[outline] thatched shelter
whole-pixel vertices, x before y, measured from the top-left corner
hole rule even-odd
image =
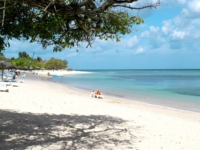
[[[14,69],[15,65],[14,67],[11,62],[0,61],[0,69],[2,69],[2,71],[1,78],[3,82],[3,79],[4,69],[11,69],[13,67]]]

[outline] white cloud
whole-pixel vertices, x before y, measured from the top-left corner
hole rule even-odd
[[[141,41],[144,38],[149,41],[149,46],[150,44],[151,48],[156,49],[154,48],[159,48],[165,41],[160,31],[160,28],[155,26],[150,26],[149,31],[145,31],[142,33],[141,34],[141,39],[142,37]]]
[[[141,35],[142,38],[148,38],[157,36],[159,32],[159,27],[151,26],[150,25],[150,30],[148,31],[144,31]]]
[[[135,36],[128,39],[125,39],[122,41],[124,49],[125,48],[132,48],[138,44],[139,42],[137,37]]]
[[[20,51],[21,50],[26,51],[30,46],[31,45],[29,41],[25,41],[21,40],[21,41],[14,39],[13,39],[9,41],[10,45],[11,45],[10,50],[14,52],[15,51]],[[32,43],[33,46],[35,43]]]
[[[163,25],[161,30],[163,33],[167,35],[167,34],[171,33],[172,29],[173,31],[173,27],[171,21],[172,20],[167,20],[169,21],[163,21]]]
[[[184,4],[182,7],[182,11],[179,12],[181,13],[170,20],[167,20],[163,21],[163,25],[161,28],[162,34],[159,36],[164,38],[166,42],[162,44],[168,44],[171,49],[184,49],[188,51],[195,47],[195,43],[199,43],[200,31],[199,32],[200,21],[200,17],[199,19],[200,13],[200,1],[198,0],[187,1],[183,0],[178,0],[176,1],[180,4]]]
[[[106,55],[109,53],[107,52],[114,54],[112,53],[126,52],[128,52],[124,50],[135,48],[133,47],[137,46],[139,43],[139,41],[136,35],[130,34],[125,37],[122,37],[120,42],[116,42],[115,40],[104,40],[96,39],[95,43],[92,46],[92,47],[85,48],[85,47],[80,48],[80,51],[84,51],[84,52],[96,54],[101,55],[105,54]],[[107,53],[104,53],[105,52]]]
[[[179,31],[175,30],[171,35],[171,38],[174,40],[180,40],[184,39],[187,33],[183,31]]]
[[[154,26],[150,26],[150,31],[154,33],[157,33],[159,30],[159,28]]]
[[[83,43],[82,47],[80,47],[76,48],[80,51],[83,51],[89,53],[98,53],[102,52],[106,50],[112,49],[113,46],[115,42],[111,40],[101,40],[97,38],[94,42],[91,47],[89,45],[87,48],[88,43]]]
[[[177,3],[184,4],[186,3],[186,0],[176,0],[179,2]]]
[[[74,53],[67,54],[66,57],[74,57],[78,55],[78,52],[74,52]]]
[[[196,24],[196,25],[200,26],[200,18],[196,18],[198,19],[194,19],[192,22],[192,24]]]
[[[191,12],[193,12],[200,13],[200,1],[198,0],[193,0],[188,2],[188,7]]]
[[[138,47],[134,53],[135,54],[140,54],[145,53],[145,52],[144,48],[140,47]]]
[[[152,4],[152,5],[158,3],[166,3],[164,2],[168,0],[147,0],[149,1],[145,0],[139,0],[139,1],[132,3],[131,4],[131,5],[140,7]]]

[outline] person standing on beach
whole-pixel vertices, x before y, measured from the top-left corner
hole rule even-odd
[[[16,79],[16,75],[14,74],[12,79],[15,80]]]

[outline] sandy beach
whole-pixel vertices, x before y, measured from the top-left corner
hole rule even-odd
[[[200,113],[181,110],[160,106],[143,103],[136,101],[120,100],[109,97],[102,99],[92,98],[89,91],[84,91],[76,89],[57,83],[51,81],[51,78],[45,75],[47,73],[36,75],[27,73],[27,77],[23,79],[25,83],[20,83],[20,87],[15,87],[9,86],[9,92],[0,92],[0,150],[8,150],[13,149],[26,150],[200,150]]]
[[[51,75],[64,76],[65,75],[80,74],[90,73],[91,72],[79,71],[73,71],[59,70],[35,70],[34,73],[35,74],[42,76],[47,76],[48,73]]]

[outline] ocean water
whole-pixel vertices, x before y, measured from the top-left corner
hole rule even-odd
[[[103,93],[105,95],[111,96],[122,99],[136,100],[148,103],[172,107],[187,110],[200,112],[200,70],[83,70],[90,72],[86,74],[68,75],[61,78],[53,78],[53,81],[62,83],[73,87],[91,91],[96,89],[100,89]]]

